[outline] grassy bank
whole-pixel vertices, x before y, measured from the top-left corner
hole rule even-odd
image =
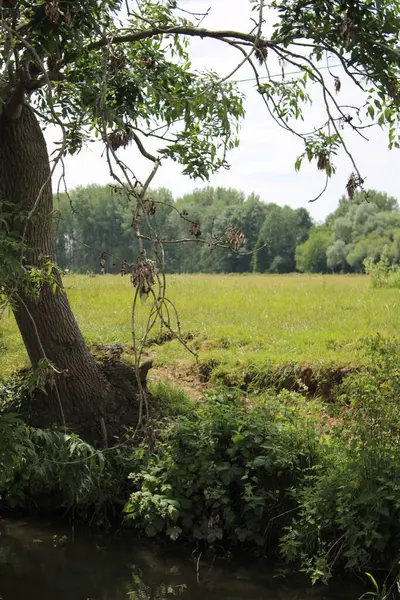
[[[369,279],[363,276],[313,276],[297,275],[285,276],[241,275],[182,275],[169,277],[169,295],[178,309],[183,331],[192,335],[190,344],[199,354],[201,365],[225,373],[239,372],[253,364],[258,365],[272,361],[277,364],[308,363],[317,368],[320,364],[347,365],[357,364],[361,359],[360,340],[377,332],[389,336],[398,334],[399,290],[374,290],[370,288]],[[65,285],[75,314],[88,343],[130,345],[130,311],[133,292],[129,279],[110,275],[93,277],[72,275],[65,278]],[[27,364],[27,357],[13,318],[9,313],[0,323],[0,374],[4,376]],[[193,364],[193,358],[176,340],[150,347],[148,353],[156,357],[156,364],[165,366]],[[145,304],[141,311],[144,318]]]
[[[314,580],[327,581],[333,574],[377,572],[394,584],[398,575],[400,528],[400,480],[399,457],[400,425],[398,402],[400,390],[398,345],[375,338],[364,346],[366,369],[360,373],[349,375],[336,391],[336,402],[330,404],[285,390],[279,393],[271,389],[255,395],[224,389],[207,392],[202,399],[195,401],[163,383],[153,390],[150,416],[136,435],[130,432],[113,447],[98,452],[76,436],[60,431],[35,429],[27,426],[10,413],[0,411],[0,506],[39,507],[47,513],[61,509],[75,518],[102,525],[115,521],[134,528],[138,535],[172,539],[203,551],[245,550],[282,563],[282,568],[304,571]],[[0,390],[0,399],[19,401],[21,386]]]
[[[222,374],[238,383],[241,373],[254,371],[264,381],[255,392],[223,389],[210,390],[198,401],[167,384],[153,381],[150,418],[137,435],[127,432],[127,438],[105,451],[97,451],[76,436],[63,432],[33,429],[0,409],[0,498],[8,507],[47,504],[60,507],[86,520],[106,522],[110,514],[118,520],[125,513],[125,522],[148,536],[164,536],[196,545],[246,549],[276,558],[309,574],[313,580],[327,580],[334,572],[363,572],[375,569],[396,578],[400,537],[400,475],[399,462],[400,426],[398,406],[400,361],[398,344],[384,339],[397,335],[398,289],[372,290],[366,277],[248,276],[182,276],[170,278],[170,295],[180,312],[182,328],[200,355],[200,375],[208,364],[211,378]],[[130,311],[133,292],[128,278],[69,276],[64,279],[70,299],[88,344],[130,344]],[[326,365],[344,369],[342,380],[333,386],[335,402],[331,403],[274,386],[261,366],[273,363],[281,368],[282,378],[290,379],[299,365],[310,365],[323,371]],[[14,321],[10,314],[2,323],[0,372],[3,377],[27,362]],[[155,357],[161,373],[193,364],[193,358],[175,342],[157,340],[146,350]],[[14,378],[0,388],[0,404],[8,405],[12,399],[17,411],[24,389]],[[146,304],[137,323],[143,328]],[[347,367],[365,364],[357,374]]]

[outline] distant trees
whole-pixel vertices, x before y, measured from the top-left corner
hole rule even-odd
[[[315,226],[307,210],[263,202],[254,193],[247,196],[238,190],[208,187],[174,199],[170,191],[164,188],[152,190],[148,198],[153,200],[155,212],[142,221],[142,234],[152,236],[151,227],[166,241],[191,239],[186,244],[164,244],[167,271],[177,273],[200,272],[225,273],[238,273],[255,271],[263,273],[284,273],[296,271],[313,273],[334,272],[364,272],[364,259],[379,260],[386,246],[391,263],[400,263],[400,212],[396,199],[383,193],[371,190],[366,197],[358,192],[352,201],[344,197],[340,199],[338,207],[326,220],[325,224]],[[100,252],[107,251],[106,272],[118,272],[122,261],[138,255],[138,241],[132,231],[132,206],[126,198],[113,191],[112,187],[92,185],[78,188],[68,197],[64,194],[54,202],[58,216],[56,234],[57,259],[60,266],[80,272],[99,271]],[[229,228],[233,227],[245,235],[245,244],[238,251],[200,242],[190,231],[193,222],[198,222],[202,241],[222,239]]]
[[[190,238],[182,253],[182,244],[165,244],[166,263],[168,272],[248,272],[254,270],[262,272],[289,272],[295,269],[295,246],[307,239],[312,222],[308,211],[302,208],[297,210],[263,202],[254,193],[248,196],[234,189],[208,187],[174,200],[170,192],[163,188],[151,191],[148,197],[155,201],[155,214],[148,217],[151,225],[164,240],[181,240]],[[93,185],[83,188],[77,188],[69,197],[62,195],[59,200],[55,200],[55,208],[60,212],[56,234],[57,260],[61,267],[81,272],[99,271],[99,254],[104,251],[113,256],[107,256],[106,272],[118,272],[122,260],[129,260],[138,253],[137,240],[131,231],[132,207],[126,199],[113,192],[110,186]],[[223,238],[228,228],[232,226],[245,235],[245,245],[238,251],[198,243],[190,234],[191,221],[200,223],[201,238],[213,240]],[[145,220],[142,225],[143,236],[150,232]],[[258,248],[262,249],[252,254]]]
[[[400,213],[398,204],[396,199],[384,193],[373,190],[369,190],[366,195],[357,192],[353,200],[344,197],[340,199],[338,208],[327,218],[325,226],[316,228],[312,231],[308,240],[296,249],[296,266],[298,270],[309,272],[364,272],[364,260],[369,259],[375,261],[379,260],[385,248],[387,247],[389,260],[393,263],[400,263]]]
[[[328,271],[327,258],[327,250],[332,236],[331,232],[327,226],[320,226],[312,229],[307,240],[296,248],[296,266],[299,271],[313,273],[324,273]]]
[[[280,273],[291,272],[295,270],[295,256],[296,246],[307,239],[309,231],[312,226],[311,218],[308,212],[304,208],[294,210],[288,206],[279,206],[275,204],[269,204],[267,207],[265,217],[260,230],[256,246],[262,248],[255,253],[253,263],[255,271],[274,273]]]
[[[99,271],[99,256],[101,252],[106,251],[106,272],[119,272],[121,261],[130,259],[138,253],[138,240],[132,233],[132,206],[126,197],[114,192],[111,186],[90,185],[86,187],[78,187],[68,197],[63,193],[55,202],[55,209],[58,214],[55,240],[56,244],[57,262],[63,268],[69,268],[78,272]],[[154,226],[163,231],[170,215],[174,201],[169,190],[162,188],[152,191],[152,197],[157,203],[157,211],[153,218]],[[143,234],[148,234],[148,229],[145,222],[143,228]]]

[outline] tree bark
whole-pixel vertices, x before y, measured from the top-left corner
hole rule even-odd
[[[41,359],[49,359],[61,374],[52,371],[47,387],[47,394],[40,397],[32,407],[31,416],[32,424],[44,426],[65,424],[90,441],[99,442],[105,436],[104,425],[112,423],[109,435],[120,433],[123,425],[132,426],[137,419],[137,391],[134,380],[130,377],[128,392],[123,394],[108,379],[105,372],[94,359],[87,348],[66,296],[59,273],[55,270],[58,285],[54,293],[48,284],[43,285],[37,299],[24,292],[23,287],[18,286],[14,314],[33,368],[36,368]],[[13,227],[21,237],[25,233],[25,242],[29,249],[26,259],[27,264],[39,266],[47,259],[56,262],[53,234],[53,201],[49,160],[45,140],[39,124],[33,111],[28,105],[24,105],[19,119],[11,120],[4,115],[0,118],[0,198],[12,205],[15,216]],[[27,221],[26,216],[34,208],[31,219]]]

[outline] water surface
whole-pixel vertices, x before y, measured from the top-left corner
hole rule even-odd
[[[248,562],[208,558],[181,547],[179,552],[155,544],[136,541],[134,535],[114,535],[106,536],[82,529],[75,529],[37,521],[13,521],[0,519],[0,600],[165,600],[177,597],[184,600],[357,600],[362,590],[346,582],[336,582],[328,587],[323,586],[313,587],[305,579],[276,577],[265,561]]]

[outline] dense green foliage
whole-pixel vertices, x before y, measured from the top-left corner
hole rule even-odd
[[[398,373],[400,366],[397,343],[377,337],[366,342],[368,368],[346,378],[338,391],[335,404],[329,406],[300,394],[284,391],[278,394],[272,390],[249,396],[237,390],[208,392],[201,401],[194,402],[164,383],[153,387],[153,416],[136,440],[132,438],[105,452],[96,451],[72,434],[29,428],[8,410],[28,389],[15,380],[0,390],[3,409],[0,417],[1,463],[0,491],[3,504],[24,506],[33,500],[40,506],[46,498],[83,516],[94,512],[100,521],[125,498],[125,522],[150,536],[165,535],[172,539],[182,539],[208,546],[241,547],[276,555],[310,575],[313,580],[325,579],[342,570],[361,573],[366,569],[394,569],[399,559],[400,529],[400,481],[399,458],[400,426],[397,401],[400,392]]]
[[[295,492],[300,510],[281,542],[281,549],[286,559],[298,558],[310,573],[329,575],[334,566],[343,565],[348,569],[358,570],[367,565],[381,566],[389,570],[395,569],[399,559],[400,531],[397,526],[400,515],[399,493],[400,489],[399,451],[400,427],[398,406],[399,388],[399,348],[396,342],[375,338],[368,343],[369,365],[365,372],[347,377],[342,387],[341,403],[345,408],[329,442],[325,446],[320,463],[303,487]]]
[[[155,211],[142,226],[142,233],[153,239],[155,230],[160,239],[165,240],[166,271],[178,273],[202,272],[217,273],[237,273],[255,271],[263,273],[286,273],[296,271],[315,273],[334,272],[364,272],[365,260],[377,262],[387,246],[389,264],[398,264],[400,260],[400,213],[396,199],[372,190],[366,194],[356,193],[353,200],[342,197],[335,212],[328,217],[323,225],[314,225],[308,211],[264,202],[252,193],[248,197],[234,189],[206,188],[174,200],[171,193],[165,189],[154,190],[148,195],[155,203]],[[58,263],[62,267],[78,272],[99,271],[99,257],[102,252],[108,252],[106,272],[119,272],[122,260],[131,260],[138,252],[138,242],[132,230],[132,205],[126,198],[113,192],[111,186],[92,186],[77,188],[68,199],[64,194],[54,202],[59,215],[56,233]],[[219,240],[223,246],[229,227],[244,233],[245,244],[237,250],[216,245]],[[194,239],[190,232],[193,221],[199,223],[201,235]],[[168,242],[180,240],[176,245]]]
[[[143,235],[153,236],[152,227],[161,239],[168,241],[187,239],[187,243],[165,244],[166,267],[169,272],[248,272],[255,268],[262,272],[289,272],[295,269],[295,246],[306,239],[311,225],[311,218],[305,209],[294,210],[287,206],[282,208],[275,204],[264,204],[254,193],[246,198],[244,194],[233,189],[215,188],[205,188],[174,200],[170,192],[163,188],[149,193],[149,200],[155,201],[155,214],[148,217],[150,223],[144,222],[142,228]],[[113,193],[111,187],[90,186],[73,191],[70,198],[63,195],[54,203],[59,214],[56,236],[57,255],[59,266],[81,272],[92,271],[99,272],[99,255],[104,251],[112,255],[107,257],[107,272],[119,272],[122,259],[130,261],[138,252],[138,242],[132,230],[132,204],[123,196]],[[226,232],[231,226],[245,235],[245,245],[237,251],[216,246],[214,242],[226,240]],[[200,222],[201,236],[197,239],[190,235],[191,222]],[[255,255],[249,253],[262,246],[260,252]]]
[[[131,476],[136,489],[125,509],[136,524],[145,527],[149,536],[163,531],[173,539],[179,535],[213,543],[217,541],[258,545],[272,551],[279,539],[281,557],[295,562],[315,580],[328,578],[339,568],[362,573],[365,565],[391,570],[399,560],[400,477],[399,460],[400,423],[397,402],[399,394],[399,357],[397,343],[376,338],[367,342],[368,370],[346,378],[338,394],[334,425],[329,425],[322,407],[293,394],[271,395],[244,400],[238,395],[225,393],[210,395],[189,415],[183,415],[168,426],[163,425],[156,445],[150,452],[143,446],[142,468]]]
[[[381,254],[380,259],[376,262],[369,258],[364,261],[365,272],[370,276],[373,289],[374,288],[400,288],[400,266],[392,263],[389,256],[389,247],[385,246]]]
[[[327,262],[327,250],[331,240],[331,233],[329,227],[323,226],[312,228],[308,240],[296,247],[296,266],[299,271],[310,273],[324,273],[328,271]]]
[[[77,515],[85,516],[99,508],[103,516],[118,496],[118,483],[114,466],[119,454],[114,452],[107,462],[102,452],[97,451],[84,441],[71,432],[55,430],[51,431],[27,426],[19,415],[23,407],[34,400],[34,391],[42,386],[42,373],[40,369],[32,373],[14,376],[0,384],[0,503],[11,508],[28,506],[31,500],[36,506],[51,510],[71,510]]]
[[[400,211],[396,199],[383,193],[371,190],[366,194],[356,193],[352,201],[345,197],[341,198],[337,209],[326,219],[326,223],[313,229],[308,240],[302,245],[298,246],[296,253],[296,262],[298,270],[309,272],[353,272],[358,273],[364,271],[364,261],[368,260],[373,263],[380,260],[386,246],[388,250],[388,257],[391,264],[398,264],[400,260]]]
[[[286,393],[277,398],[272,394],[244,403],[240,393],[222,391],[221,393],[207,394],[189,415],[184,415],[169,423],[160,423],[157,444],[149,453],[146,445],[142,446],[143,458],[139,470],[131,476],[136,489],[124,510],[136,524],[144,527],[148,536],[162,532],[175,539],[181,534],[186,538],[201,540],[211,543],[221,541],[264,547],[279,535],[282,524],[281,515],[294,507],[290,489],[297,486],[315,462],[317,436],[313,426],[306,427],[307,419],[302,413],[305,409],[301,398]]]

